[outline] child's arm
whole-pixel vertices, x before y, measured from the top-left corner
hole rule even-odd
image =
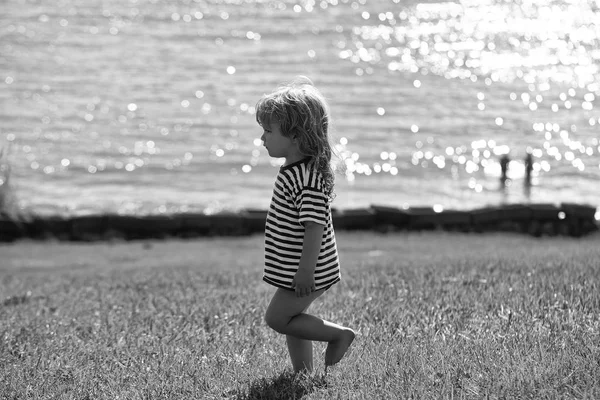
[[[309,296],[311,292],[315,290],[315,284],[314,273],[320,250],[323,236],[324,226],[313,222],[307,221],[305,224],[305,232],[301,257],[298,270],[293,280],[292,284],[295,289],[297,297]]]

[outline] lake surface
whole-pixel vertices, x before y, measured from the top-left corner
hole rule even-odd
[[[85,0],[33,1],[5,0],[0,9],[0,144],[6,152],[4,163],[11,165],[10,186],[20,208],[42,214],[80,214],[110,212],[137,214],[267,208],[280,160],[270,159],[259,138],[262,133],[255,121],[254,106],[259,97],[299,74],[309,76],[330,101],[333,121],[332,137],[338,148],[338,173],[334,206],[343,209],[379,204],[401,206],[439,205],[444,208],[465,209],[506,202],[577,202],[600,206],[600,116],[597,99],[600,95],[600,9],[595,1],[500,1],[428,2],[380,0],[275,1],[133,0]],[[523,160],[528,150],[534,155],[533,187],[525,191]],[[507,152],[511,160],[508,171],[510,187],[500,191],[500,157]],[[6,166],[0,180],[6,181]]]

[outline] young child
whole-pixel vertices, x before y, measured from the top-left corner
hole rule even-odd
[[[256,107],[256,119],[264,131],[261,139],[271,157],[286,159],[277,176],[265,228],[265,267],[263,280],[277,288],[266,312],[265,321],[274,330],[286,336],[287,345],[294,370],[311,372],[313,368],[312,341],[328,342],[325,357],[326,368],[340,361],[355,338],[355,332],[349,328],[332,323],[306,313],[311,303],[333,285],[340,280],[340,269],[330,207],[333,197],[334,175],[330,164],[332,149],[328,135],[329,113],[325,99],[308,78],[300,77],[293,82],[260,99]]]

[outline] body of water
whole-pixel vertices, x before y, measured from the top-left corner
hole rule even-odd
[[[43,214],[79,214],[109,212],[139,214],[267,208],[279,160],[270,159],[260,140],[261,130],[255,121],[254,106],[260,96],[298,74],[309,76],[331,102],[334,138],[344,169],[338,176],[334,206],[342,209],[374,205],[440,205],[445,208],[465,209],[506,202],[577,202],[600,206],[600,115],[598,111],[600,50],[600,10],[597,1],[505,1],[426,2],[390,0],[257,1],[253,0],[6,0],[0,8],[0,145],[7,149],[11,170],[10,185],[21,208]],[[499,190],[500,156],[509,154],[509,188]],[[528,150],[533,154],[533,187],[525,189],[523,160]]]

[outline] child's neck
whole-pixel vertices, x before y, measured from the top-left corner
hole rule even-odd
[[[294,152],[296,153],[287,156],[285,160],[284,165],[285,166],[295,163],[304,159],[306,156],[303,155],[298,152]]]

